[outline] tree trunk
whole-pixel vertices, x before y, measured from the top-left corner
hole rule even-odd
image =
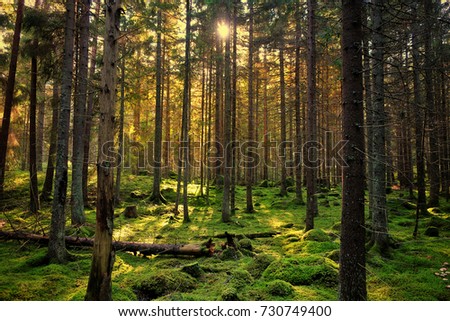
[[[340,265],[339,277],[340,281],[339,294],[339,299],[346,301],[367,300],[365,260],[364,193],[364,185],[365,181],[364,174],[364,128],[362,70],[362,53],[361,49],[362,41],[362,2],[355,0],[342,0],[342,27],[341,42],[343,66],[342,94],[343,104],[343,139],[348,141],[344,148],[344,159],[347,164],[343,169],[342,206],[341,228]]]
[[[123,46],[121,61],[121,66],[120,89],[120,101],[119,122],[118,145],[118,154],[119,160],[117,164],[116,175],[115,187],[114,198],[114,205],[117,206],[121,201],[120,195],[121,179],[124,157],[124,149],[123,145],[124,139],[124,127],[125,105],[125,77],[126,59],[125,57],[126,53]]]
[[[162,131],[163,121],[162,117],[163,113],[162,98],[162,75],[163,73],[161,60],[162,60],[161,38],[162,26],[162,16],[161,9],[158,9],[157,18],[157,35],[156,58],[156,91],[155,114],[155,139],[154,144],[153,167],[153,182],[152,193],[150,197],[150,201],[156,204],[166,203],[166,201],[161,194],[160,188],[161,184],[162,168],[161,164],[162,156]]]
[[[94,101],[95,93],[95,89],[93,85],[90,85],[87,100],[86,115],[83,139],[83,157],[84,155],[83,164],[82,180],[83,196],[84,206],[89,206],[88,199],[89,161],[91,133],[93,114]],[[97,33],[93,33],[92,46],[90,59],[89,76],[91,83],[94,79],[96,66],[97,44],[98,40]],[[95,17],[98,18],[100,11],[100,0],[94,0],[95,4]]]
[[[225,40],[225,58],[224,71],[225,77],[224,82],[225,88],[224,121],[223,128],[224,164],[223,171],[224,169],[222,210],[222,222],[230,222],[230,191],[231,179],[232,159],[231,136],[231,38],[230,33],[228,33]],[[228,5],[226,8],[226,23],[229,27],[230,23],[230,9]]]
[[[38,85],[39,89],[43,95],[42,99],[38,100],[37,105],[37,122],[36,153],[36,161],[37,171],[43,172],[43,167],[44,133],[45,111],[45,99],[46,101],[45,93],[46,95],[45,88],[46,84],[41,82],[40,86]]]
[[[211,255],[210,249],[202,244],[159,244],[135,242],[114,241],[112,244],[114,251],[125,251],[137,253],[144,255],[184,255],[189,256],[202,257]],[[49,238],[46,236],[16,232],[10,232],[0,231],[0,238],[33,241],[45,245],[49,243]],[[96,247],[96,240],[89,238],[83,238],[66,236],[65,239],[66,246],[79,247]],[[95,300],[90,298],[86,297],[87,300]]]
[[[44,201],[49,201],[52,191],[54,176],[55,166],[55,162],[57,143],[58,119],[59,111],[58,109],[59,105],[59,101],[60,91],[56,79],[54,79],[53,90],[53,94],[51,102],[52,110],[52,123],[50,137],[50,146],[49,148],[47,166],[45,179],[41,195],[41,199]]]
[[[103,63],[102,73],[101,90],[99,99],[100,115],[98,145],[102,150],[98,154],[96,218],[96,229],[91,270],[85,300],[112,300],[112,282],[111,277],[115,254],[112,242],[114,210],[114,192],[113,171],[114,167],[112,163],[114,142],[115,103],[116,95],[116,69],[119,26],[120,26],[121,0],[109,0],[107,4],[105,28]]]
[[[82,225],[86,219],[84,213],[83,184],[82,184],[84,153],[83,135],[84,135],[86,111],[86,102],[88,85],[87,82],[88,78],[89,42],[89,26],[90,0],[84,0],[78,5],[81,7],[80,14],[80,24],[79,59],[77,81],[78,81],[74,111],[73,122],[73,142],[72,167],[71,210],[71,220],[73,225]]]
[[[67,192],[68,176],[68,156],[70,124],[70,116],[72,89],[73,59],[74,45],[75,15],[75,0],[66,0],[66,19],[65,32],[64,53],[62,71],[62,81],[61,90],[60,109],[58,123],[58,135],[57,146],[55,183],[49,243],[48,256],[51,261],[62,263],[66,262],[67,252],[65,246],[65,223],[66,219],[65,210]]]
[[[253,19],[254,13],[253,0],[249,0],[248,4],[250,13],[249,18],[249,46],[248,69],[248,127],[247,156],[248,160],[252,159],[252,147],[254,147],[254,138],[253,99],[254,101],[253,92],[253,58],[254,54],[253,33],[254,24]],[[246,212],[250,213],[254,212],[252,191],[253,179],[253,173],[255,166],[255,162],[253,161],[247,163],[246,174]]]
[[[373,162],[371,175],[369,178],[373,185],[372,190],[373,195],[370,199],[370,203],[372,218],[372,222],[371,245],[374,245],[381,254],[386,254],[389,247],[389,240],[386,201],[386,179],[387,175],[386,166],[386,149],[385,130],[386,122],[384,102],[384,56],[383,15],[384,5],[383,0],[374,0],[373,5],[373,12],[372,19],[373,23],[372,52],[373,61],[372,70],[373,92],[372,97],[373,101],[372,106],[372,134],[369,138],[369,144],[372,144],[371,153],[369,157]]]
[[[301,90],[300,85],[300,53],[301,27],[300,4],[299,0],[296,0],[295,15],[296,19],[295,34],[295,103],[295,113],[296,133],[295,137],[296,141],[295,160],[295,174],[296,196],[296,203],[300,205],[304,204],[302,189],[303,182],[302,179],[302,172],[303,168],[302,159],[302,137],[301,114],[301,107],[300,94]]]
[[[7,84],[5,94],[5,103],[3,113],[2,125],[0,133],[0,201],[4,196],[4,182],[6,166],[6,158],[10,124],[11,120],[11,113],[13,105],[16,73],[18,56],[19,54],[19,49],[24,7],[24,0],[18,0],[17,9],[13,40],[11,48],[11,52],[9,70]]]
[[[263,177],[264,181],[269,179],[269,164],[270,156],[269,133],[269,122],[268,117],[269,119],[268,100],[268,80],[269,76],[268,74],[267,53],[265,49],[263,61],[265,75],[264,78],[264,84],[263,93],[264,109],[263,113],[264,121],[264,154]]]
[[[38,66],[37,55],[38,41],[36,37],[32,42],[33,51],[31,59],[31,73],[30,96],[29,128],[29,163],[30,185],[30,209],[31,213],[35,214],[38,212],[39,208],[38,182],[37,177],[36,132],[36,122],[37,100],[37,70]]]
[[[232,158],[231,181],[231,196],[230,203],[231,213],[234,214],[236,209],[236,196],[237,158],[237,151],[239,147],[237,140],[237,132],[236,128],[237,124],[237,75],[238,71],[237,64],[237,44],[238,10],[238,0],[233,0],[233,38],[232,61],[232,87],[231,98],[232,102],[231,115],[231,130],[232,152]]]
[[[307,71],[307,126],[307,141],[305,145],[306,149],[305,157],[306,177],[307,199],[306,226],[305,229],[307,231],[314,228],[314,217],[318,215],[318,208],[316,192],[317,186],[317,170],[319,166],[318,158],[317,115],[316,86],[316,54],[315,35],[316,31],[315,20],[315,14],[317,3],[315,0],[308,0],[308,48]]]
[[[222,114],[221,110],[222,100],[222,79],[223,75],[222,68],[223,60],[222,45],[222,41],[216,33],[216,68],[215,99],[215,124],[214,128],[215,142],[215,161],[213,167],[215,170],[215,177],[216,185],[219,186],[220,176],[222,173],[222,167],[223,145],[221,132],[222,132],[221,124],[222,122]]]
[[[280,148],[281,172],[281,177],[280,196],[287,196],[287,185],[286,181],[287,177],[286,164],[286,145],[287,141],[286,132],[286,97],[285,92],[284,57],[284,35],[281,35],[279,41],[279,57],[280,79],[280,112],[281,116],[280,127],[280,133],[281,141],[279,146]]]
[[[439,205],[440,177],[439,162],[439,146],[437,125],[438,121],[435,102],[435,93],[433,83],[433,73],[435,52],[432,47],[432,43],[434,40],[432,36],[432,31],[434,27],[432,19],[434,19],[433,6],[433,0],[423,0],[425,20],[424,27],[424,57],[425,61],[424,65],[425,97],[426,102],[425,107],[429,115],[427,123],[429,128],[429,162],[428,166],[430,183],[430,193],[428,203],[428,207],[438,207]]]

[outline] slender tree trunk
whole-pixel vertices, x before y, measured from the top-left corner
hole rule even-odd
[[[424,116],[421,93],[420,82],[420,61],[419,46],[417,37],[417,33],[419,30],[418,23],[413,26],[412,42],[413,58],[413,74],[415,118],[415,133],[417,180],[417,184],[418,194],[416,212],[416,221],[413,236],[417,237],[419,217],[427,214],[425,186],[425,172],[424,149]]]
[[[188,204],[188,193],[189,171],[189,126],[188,122],[189,120],[190,98],[190,66],[190,54],[191,20],[191,0],[186,0],[186,30],[185,53],[185,69],[184,80],[183,103],[182,121],[183,143],[183,163],[184,168],[183,175],[183,222],[186,223],[190,222]]]
[[[89,91],[87,99],[86,115],[83,139],[83,157],[84,155],[83,163],[82,182],[84,206],[89,206],[88,199],[89,161],[91,133],[94,106],[95,88],[91,83],[89,86]],[[90,59],[89,76],[90,81],[92,82],[94,78],[96,66],[97,44],[98,40],[97,33],[93,33],[92,47]],[[94,0],[95,4],[95,17],[98,18],[100,11],[100,0]]]
[[[35,214],[38,212],[39,208],[38,182],[37,177],[36,132],[36,122],[37,100],[37,71],[38,65],[37,56],[38,41],[36,37],[32,43],[33,49],[33,53],[31,59],[31,74],[30,97],[29,127],[29,163],[30,185],[30,209],[31,213]]]
[[[162,156],[162,131],[163,121],[162,117],[163,113],[162,98],[162,75],[163,73],[161,60],[162,54],[161,46],[162,18],[161,9],[158,9],[157,20],[157,35],[156,58],[156,91],[155,114],[155,133],[153,171],[153,183],[152,194],[149,201],[158,204],[167,202],[161,194],[160,188],[161,184],[162,168],[161,164]]]
[[[263,97],[264,105],[264,113],[263,111],[264,117],[264,156],[263,179],[268,181],[269,177],[269,163],[270,157],[269,134],[269,124],[268,120],[269,116],[268,103],[268,76],[267,53],[265,49],[263,61],[265,74],[264,81]]]
[[[300,53],[301,27],[300,4],[300,0],[296,0],[295,15],[296,19],[295,40],[295,106],[295,113],[296,133],[295,137],[296,141],[295,162],[295,173],[296,195],[296,204],[303,205],[304,203],[302,191],[302,172],[303,168],[302,159],[302,137],[301,114],[301,100],[300,94],[301,90],[300,85]]]
[[[112,281],[111,277],[115,254],[112,242],[114,211],[114,191],[113,172],[114,166],[110,163],[113,158],[114,136],[115,102],[116,94],[116,69],[119,26],[120,26],[121,0],[109,0],[106,8],[106,28],[105,33],[101,90],[99,99],[100,115],[98,145],[101,150],[98,155],[96,219],[96,229],[91,269],[85,300],[112,300]]]
[[[41,195],[41,199],[44,201],[49,201],[52,192],[54,176],[55,166],[56,151],[57,145],[57,137],[58,117],[59,111],[58,109],[59,105],[59,101],[60,91],[56,79],[54,79],[53,90],[53,94],[51,102],[52,110],[52,123],[50,135],[50,146],[49,148],[47,166],[45,179]]]
[[[66,20],[65,33],[64,54],[62,70],[62,80],[61,91],[60,108],[58,124],[58,135],[57,146],[55,183],[50,232],[48,255],[51,261],[62,263],[66,261],[67,255],[64,238],[65,234],[65,224],[66,218],[65,209],[67,192],[68,176],[68,156],[69,140],[70,116],[72,89],[73,59],[74,47],[75,13],[75,5],[74,0],[66,0]]]
[[[224,69],[225,79],[224,83],[225,87],[224,122],[223,129],[224,133],[223,137],[224,151],[224,183],[223,188],[222,211],[222,222],[230,222],[230,191],[231,179],[232,159],[231,136],[231,38],[229,32],[225,40],[225,60]],[[227,4],[226,11],[226,22],[229,27],[230,21],[230,9]]]
[[[170,159],[171,155],[170,153],[171,149],[171,134],[170,130],[171,126],[171,103],[170,98],[171,100],[170,93],[171,88],[170,85],[171,81],[170,72],[170,61],[169,50],[167,50],[166,55],[166,69],[165,67],[166,75],[166,105],[164,110],[165,114],[165,136],[166,146],[164,158],[165,162],[166,170],[166,176],[168,176],[171,169],[171,163]]]
[[[233,38],[232,61],[232,85],[231,98],[232,102],[231,113],[231,130],[232,152],[232,158],[231,181],[231,196],[230,203],[231,213],[234,214],[236,209],[236,185],[237,167],[236,169],[237,161],[237,152],[238,148],[236,124],[237,118],[236,119],[237,107],[237,28],[238,20],[237,16],[238,6],[238,0],[233,0]]]
[[[121,179],[124,157],[124,149],[123,145],[124,137],[124,127],[125,105],[125,83],[126,53],[123,47],[121,61],[120,93],[120,101],[119,122],[118,145],[118,154],[119,160],[117,164],[116,176],[115,185],[114,200],[114,204],[117,206],[121,201],[120,195]]]
[[[10,123],[11,121],[11,113],[13,105],[15,83],[17,64],[19,49],[24,7],[24,0],[19,0],[17,6],[16,18],[13,39],[12,44],[8,77],[5,95],[5,103],[3,113],[2,125],[0,133],[0,201],[4,196],[3,194],[4,190],[4,182],[6,166],[6,159],[8,140]]]
[[[280,135],[281,139],[280,146],[281,176],[280,196],[287,196],[287,184],[286,180],[287,176],[286,165],[286,145],[287,141],[286,132],[286,100],[285,89],[284,52],[284,35],[281,35],[279,41],[280,41],[279,46],[279,56],[280,78],[280,112],[281,116],[280,129]]]
[[[89,34],[89,26],[90,0],[81,0],[78,5],[81,7],[80,14],[80,22],[79,59],[77,80],[78,82],[76,96],[77,96],[73,119],[73,142],[72,165],[72,173],[71,204],[72,208],[71,219],[73,225],[82,225],[85,221],[82,177],[83,172],[84,150],[83,138],[85,126],[86,108],[86,103],[88,86]]]
[[[317,179],[318,159],[317,114],[316,87],[316,58],[315,35],[316,31],[315,20],[315,15],[317,4],[316,0],[308,0],[308,48],[307,71],[307,106],[308,104],[307,113],[307,138],[308,140],[305,145],[306,149],[305,157],[306,177],[307,199],[306,225],[305,230],[307,231],[314,228],[314,217],[318,215],[318,208],[316,192],[317,188]]]
[[[41,99],[38,99],[37,106],[37,127],[36,148],[36,161],[37,171],[43,171],[43,157],[44,133],[45,111],[45,83],[41,83],[40,87],[38,84],[38,87],[41,92],[43,96]]]
[[[371,245],[374,245],[381,254],[386,254],[389,247],[389,240],[387,216],[386,201],[386,149],[385,130],[386,122],[384,102],[384,49],[383,20],[384,0],[374,0],[373,5],[373,12],[372,19],[373,23],[372,50],[373,63],[372,68],[373,93],[372,114],[372,134],[369,138],[369,144],[372,144],[372,154],[368,156],[372,161],[373,165],[372,172],[373,176],[368,176],[373,185],[372,190],[373,195],[370,200],[373,202],[370,204],[372,216],[372,226]]]
[[[432,20],[434,18],[433,9],[433,0],[423,0],[425,18],[424,19],[424,61],[425,101],[426,102],[425,107],[429,115],[427,123],[429,127],[429,149],[430,147],[428,170],[429,170],[430,186],[430,194],[428,202],[428,207],[439,207],[439,202],[440,179],[439,162],[439,146],[437,125],[438,121],[435,102],[435,93],[433,83],[433,76],[434,58],[435,54],[432,47],[432,31],[434,27]]]
[[[339,280],[340,278],[339,299],[346,301],[367,300],[365,260],[364,193],[363,187],[365,182],[364,173],[364,129],[362,67],[362,53],[361,49],[362,43],[362,2],[357,0],[342,0],[342,28],[341,41],[343,65],[342,95],[343,101],[343,138],[347,143],[344,148],[344,159],[347,164],[343,169],[342,206],[341,229],[340,261]]]
[[[253,113],[254,115],[253,106],[254,99],[253,94],[253,59],[254,53],[253,32],[254,25],[253,19],[254,13],[253,0],[249,0],[248,4],[250,13],[249,18],[249,46],[248,69],[248,127],[247,156],[249,160],[252,159],[252,147],[254,147],[254,124]],[[246,174],[246,212],[250,213],[254,212],[252,192],[253,178],[253,173],[255,165],[254,161],[247,163]]]
[[[222,132],[221,124],[222,116],[221,108],[222,102],[222,78],[223,74],[222,69],[223,56],[222,49],[222,41],[218,35],[216,35],[216,67],[215,102],[215,127],[215,158],[216,160],[214,164],[215,172],[216,185],[221,185],[220,178],[221,173],[222,175],[222,167],[223,145],[221,132]]]

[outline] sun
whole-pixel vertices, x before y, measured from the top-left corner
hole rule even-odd
[[[230,31],[229,30],[229,25],[223,22],[219,22],[218,24],[217,31],[220,37],[225,39],[226,38],[228,37]]]

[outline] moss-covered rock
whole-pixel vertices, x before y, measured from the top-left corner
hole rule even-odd
[[[251,263],[247,266],[247,269],[252,276],[256,279],[256,278],[260,278],[263,273],[265,270],[275,259],[274,257],[266,254],[260,254],[256,256],[255,257]]]
[[[204,273],[204,272],[197,262],[196,263],[190,264],[182,267],[181,270],[181,271],[186,273],[190,275],[195,278],[201,277]]]
[[[426,236],[433,237],[439,237],[439,229],[437,227],[431,226],[427,228],[424,233]]]
[[[228,287],[224,289],[221,295],[221,300],[226,301],[239,301],[239,298],[236,289],[232,287]]]
[[[311,254],[323,254],[332,250],[339,249],[339,244],[335,242],[327,242],[305,241],[300,242],[294,242],[287,245],[282,248],[288,254],[308,253]]]
[[[309,285],[313,284],[333,287],[337,285],[338,279],[338,273],[337,264],[331,260],[317,255],[308,255],[306,256],[296,256],[286,257],[272,262],[262,274],[263,279],[269,281],[279,279],[290,283],[293,285]]]
[[[175,270],[164,270],[152,274],[135,284],[134,289],[139,300],[152,300],[165,295],[175,292],[188,292],[196,288],[197,282],[195,279],[186,273]]]
[[[312,229],[305,233],[302,238],[302,241],[311,241],[322,242],[326,242],[330,241],[330,237],[323,231],[320,229]]]
[[[238,241],[238,245],[239,249],[244,249],[249,251],[253,251],[253,246],[251,240],[247,238],[244,238]]]
[[[275,296],[286,297],[290,296],[294,293],[294,289],[292,285],[289,283],[285,281],[281,280],[274,280],[267,283],[267,292]]]
[[[450,221],[448,218],[446,219],[440,217],[434,216],[432,216],[426,225],[428,226],[426,227],[436,227],[442,230],[446,231],[450,230]]]

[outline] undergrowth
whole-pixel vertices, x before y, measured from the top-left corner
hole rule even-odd
[[[147,202],[152,180],[151,176],[137,176],[125,173],[121,194],[122,203],[116,208],[114,240],[152,243],[202,243],[213,237],[218,251],[223,240],[213,236],[222,233],[246,234],[275,231],[279,233],[273,237],[240,241],[238,250],[227,257],[223,254],[210,257],[197,258],[157,255],[146,257],[124,252],[117,252],[113,275],[113,299],[118,300],[337,300],[340,214],[340,187],[320,192],[319,212],[313,232],[304,233],[305,206],[296,204],[293,192],[285,198],[278,197],[279,188],[272,183],[254,188],[255,213],[245,213],[245,187],[239,185],[236,190],[237,209],[230,223],[221,223],[221,191],[211,187],[209,201],[199,193],[199,185],[193,184],[189,186],[190,223],[185,224],[172,213],[177,182],[172,179],[163,179],[162,184],[163,195],[170,202],[166,205],[155,205]],[[420,219],[418,239],[412,238],[415,210],[406,208],[402,191],[393,191],[388,197],[389,227],[391,236],[399,247],[391,250],[389,257],[382,257],[375,250],[367,253],[367,283],[369,300],[450,300],[449,282],[443,269],[450,268],[444,264],[450,261],[450,204],[441,199],[441,208],[428,211],[431,215]],[[84,300],[91,261],[91,249],[69,249],[76,259],[64,265],[48,264],[45,259],[47,249],[32,242],[0,240],[0,300]],[[17,229],[31,233],[48,233],[51,215],[50,203],[44,203],[38,216],[28,214],[28,181],[26,172],[8,172],[5,187],[7,198],[2,204],[0,222],[3,230]],[[91,205],[85,212],[88,223],[76,229],[67,220],[67,235],[93,237],[95,230],[95,188],[93,180],[90,185]],[[138,218],[126,219],[122,213],[127,205],[137,206]],[[439,231],[439,237],[425,236],[428,227],[436,227]],[[39,177],[42,183],[42,172]]]

